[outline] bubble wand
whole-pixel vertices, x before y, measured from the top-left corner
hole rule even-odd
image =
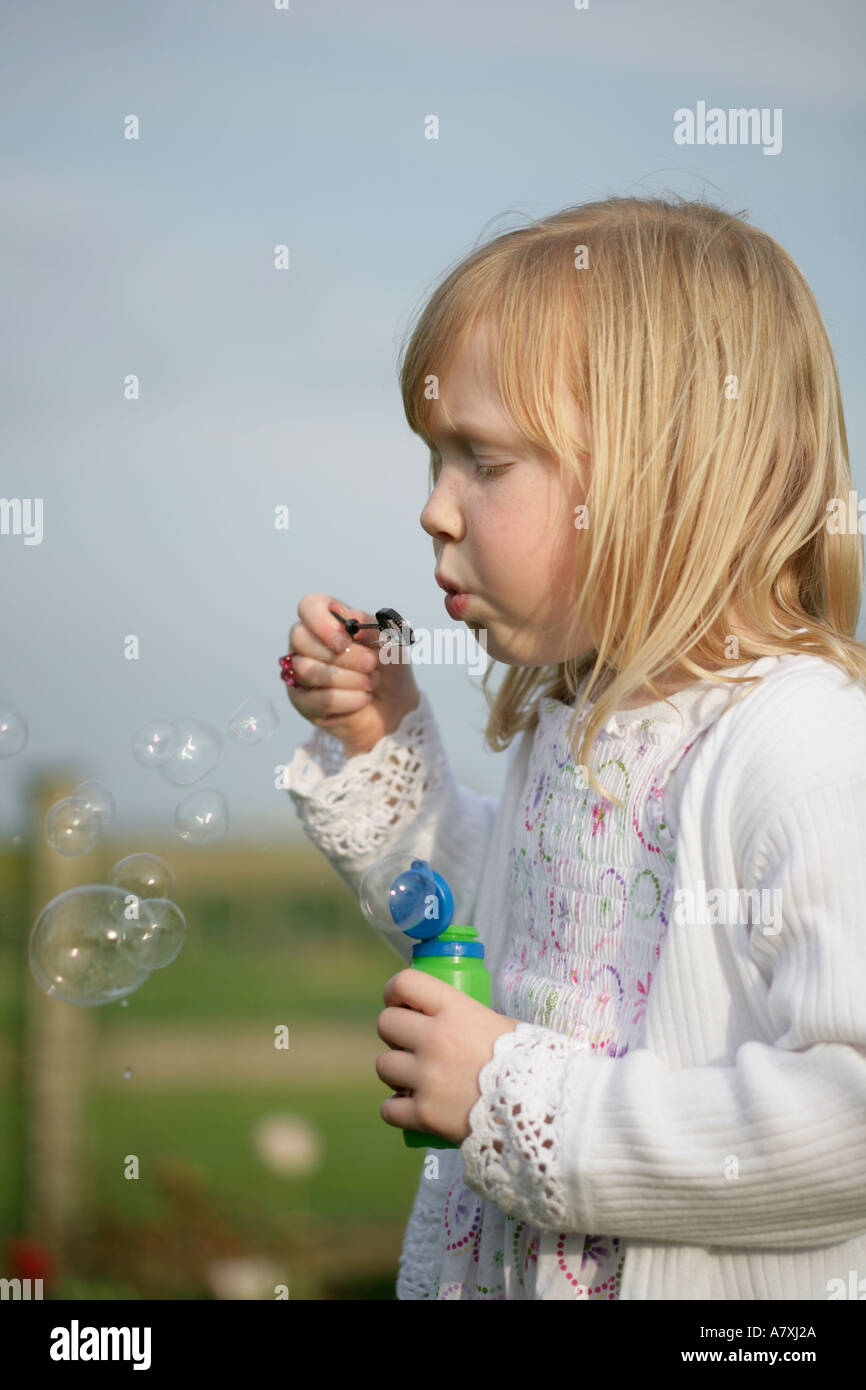
[[[328,609],[345,627],[348,634],[353,640],[360,629],[377,629],[381,632],[391,631],[399,638],[401,645],[412,645],[415,639],[412,629],[394,608],[382,608],[376,611],[376,623],[362,623],[354,618],[346,619],[332,609]]]
[[[447,882],[422,859],[413,859],[407,870],[405,855],[395,854],[379,859],[362,877],[359,893],[361,908],[368,920],[385,932],[395,935],[395,929],[414,939],[412,966],[452,985],[488,1008],[492,1007],[491,979],[484,962],[484,946],[473,927],[452,925],[454,906],[453,894]],[[458,1144],[435,1135],[404,1129],[404,1144],[411,1148],[460,1148]]]

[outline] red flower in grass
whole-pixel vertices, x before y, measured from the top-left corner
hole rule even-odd
[[[20,1279],[41,1279],[47,1283],[52,1273],[52,1260],[44,1246],[32,1238],[25,1236],[10,1238],[7,1245],[7,1254],[13,1277]]]

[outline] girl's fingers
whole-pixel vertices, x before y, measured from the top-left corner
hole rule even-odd
[[[370,689],[373,673],[353,667],[338,664],[330,660],[322,661],[315,658],[300,655],[296,653],[293,660],[293,665],[300,687],[316,689],[349,689],[357,691]]]
[[[364,615],[325,595],[306,595],[299,604],[298,611],[301,622],[294,625],[289,633],[289,650],[326,663],[330,662],[351,670],[369,672],[378,664],[378,640],[374,652],[361,639],[367,636],[377,636],[370,631],[360,632],[353,638],[330,612],[330,608],[338,609],[347,617],[357,616],[361,621]]]
[[[292,703],[305,718],[321,722],[347,719],[365,708],[373,699],[373,694],[361,688],[342,688],[291,687],[286,690]]]

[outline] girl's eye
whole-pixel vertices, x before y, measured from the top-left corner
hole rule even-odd
[[[475,467],[476,475],[486,479],[498,476],[505,472],[510,465],[483,465],[476,462]],[[434,485],[438,480],[442,464],[438,451],[430,450],[430,456],[431,472]]]

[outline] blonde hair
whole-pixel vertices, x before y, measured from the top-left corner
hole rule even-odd
[[[510,667],[494,697],[488,688],[493,662],[481,682],[489,709],[485,745],[501,752],[519,731],[536,727],[540,694],[568,703],[583,694],[568,729],[574,758],[601,794],[585,755],[608,716],[645,684],[661,699],[654,677],[668,672],[742,687],[737,702],[759,677],[726,680],[712,670],[782,653],[816,653],[866,683],[866,646],[854,638],[864,580],[860,533],[830,534],[826,524],[830,499],[846,499],[852,484],[843,411],[832,348],[814,296],[797,264],[770,236],[706,202],[616,197],[563,210],[496,237],[453,265],[424,307],[400,355],[400,385],[408,424],[429,444],[429,376],[443,377],[467,335],[477,328],[492,329],[491,356],[502,404],[526,439],[553,454],[580,481],[591,524],[575,534],[575,583],[567,652],[573,652],[580,622],[592,634],[593,648],[552,667]],[[589,440],[573,438],[560,405],[568,395],[585,416]],[[731,616],[738,609],[760,640],[738,638],[730,658]],[[603,596],[602,613],[578,611],[580,593]],[[578,740],[574,734],[581,710],[601,690]]]

